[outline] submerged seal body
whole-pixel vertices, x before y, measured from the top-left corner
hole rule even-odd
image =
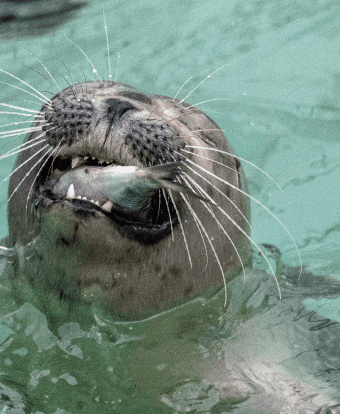
[[[36,116],[35,123],[36,130],[26,137],[27,146],[19,154],[9,187],[8,217],[11,246],[15,246],[19,252],[30,245],[34,266],[23,255],[16,265],[20,273],[28,266],[31,282],[56,287],[61,299],[80,294],[87,298],[99,296],[111,308],[120,312],[138,315],[156,312],[203,293],[210,287],[219,287],[237,275],[251,259],[247,233],[249,225],[249,205],[245,196],[246,184],[240,163],[234,156],[222,130],[202,111],[181,101],[168,97],[141,93],[129,86],[110,81],[96,81],[72,85],[46,102]],[[90,199],[88,186],[81,179],[76,193],[62,194],[55,187],[72,169],[101,168],[113,166],[131,166],[145,168],[174,162],[184,164],[184,169],[175,180],[190,192],[172,191],[163,187],[148,197],[143,219],[116,208],[109,196],[100,200]]]

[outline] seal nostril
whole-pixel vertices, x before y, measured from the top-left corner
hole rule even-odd
[[[108,105],[107,114],[108,119],[114,122],[118,120],[127,112],[131,110],[136,110],[136,109],[133,105],[128,102],[126,102],[119,100],[111,98],[106,101]]]

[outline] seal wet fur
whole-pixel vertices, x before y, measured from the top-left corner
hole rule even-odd
[[[36,116],[36,130],[27,136],[27,145],[19,155],[10,181],[8,209],[10,244],[21,252],[28,244],[36,257],[31,283],[49,285],[57,289],[61,298],[77,296],[81,291],[84,298],[99,297],[112,310],[137,316],[153,313],[203,293],[210,287],[219,287],[233,278],[251,261],[248,237],[249,205],[244,193],[246,185],[242,169],[237,158],[210,149],[218,149],[230,154],[232,150],[220,128],[204,112],[181,101],[165,96],[143,94],[126,85],[109,81],[96,81],[72,85],[46,102]],[[213,202],[209,204],[200,199],[178,192],[160,191],[151,199],[149,220],[141,224],[85,200],[62,198],[52,190],[56,182],[71,167],[113,165],[148,167],[169,162],[183,162],[187,166],[178,180],[194,193]],[[21,275],[28,263],[20,259],[16,265]],[[215,210],[213,203],[221,208]]]

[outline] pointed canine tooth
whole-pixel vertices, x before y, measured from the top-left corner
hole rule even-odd
[[[72,169],[76,167],[79,163],[80,162],[80,158],[78,157],[73,157],[72,160],[71,165]]]
[[[100,206],[99,201],[95,201],[95,203],[94,204],[98,206]]]
[[[73,184],[71,184],[68,189],[67,193],[66,198],[71,199],[75,199],[76,197],[75,189]]]
[[[101,206],[102,209],[108,212],[111,212],[113,205],[113,204],[109,199],[106,203]]]

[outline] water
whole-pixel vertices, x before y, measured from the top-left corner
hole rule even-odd
[[[215,2],[187,1],[92,2],[79,19],[67,24],[53,36],[0,44],[1,68],[19,77],[42,91],[58,92],[38,59],[52,72],[61,88],[68,86],[65,79],[72,83],[97,78],[90,64],[68,37],[85,51],[101,77],[108,78],[109,72],[103,15],[104,8],[107,21],[113,79],[130,84],[145,92],[174,96],[188,78],[193,77],[178,94],[181,100],[209,74],[226,64],[188,97],[187,102],[193,104],[212,99],[220,99],[200,105],[225,131],[237,154],[261,167],[275,179],[284,191],[286,199],[266,177],[250,166],[244,165],[252,195],[265,204],[287,225],[298,245],[304,266],[315,274],[340,278],[339,195],[339,102],[340,82],[339,40],[340,36],[339,4],[333,1],[241,1]],[[143,325],[115,325],[107,320],[105,326],[99,324],[79,325],[76,318],[69,324],[60,326],[58,318],[52,320],[28,303],[21,308],[12,303],[12,295],[2,288],[2,315],[17,312],[4,321],[1,367],[5,376],[2,382],[16,406],[4,412],[60,413],[65,412],[125,412],[172,413],[189,408],[198,412],[222,413],[231,410],[232,403],[218,406],[216,388],[200,383],[192,370],[184,361],[200,361],[197,343],[210,325],[214,327],[223,313],[214,303],[209,314],[194,308],[165,317],[170,325],[157,335],[157,320]],[[293,266],[299,263],[292,241],[261,207],[252,203],[253,236],[257,242],[274,244],[281,249],[283,262]],[[340,321],[340,299],[316,299],[316,295],[303,301],[310,311],[316,310],[322,316]],[[31,97],[2,84],[1,101],[38,110]],[[335,346],[337,331],[326,328],[322,345],[327,355],[338,355]],[[218,334],[213,352],[226,352],[226,345],[233,356],[242,340],[223,342]],[[268,342],[275,355],[287,348],[279,341],[264,340],[259,330],[259,343]],[[14,160],[7,159],[1,163],[1,181],[11,172]],[[2,153],[20,144],[22,137],[3,141]],[[253,356],[263,365],[277,363],[276,357],[269,361],[253,347]],[[7,235],[6,213],[3,207],[0,218],[0,234]],[[193,401],[202,399],[205,406],[185,405],[181,393]],[[142,375],[151,365],[159,375],[146,380]],[[328,359],[328,370],[339,370],[336,359]],[[14,116],[2,116],[1,124],[17,121]],[[185,331],[180,342],[176,335],[170,340],[170,332]],[[19,85],[15,80],[1,74],[1,81]],[[2,183],[1,204],[5,205],[6,189]],[[332,353],[325,338],[332,338]],[[313,382],[311,374],[304,374],[304,379]],[[245,286],[251,291],[251,275]],[[244,344],[250,344],[249,336],[245,335]],[[161,392],[165,401],[155,398]]]

